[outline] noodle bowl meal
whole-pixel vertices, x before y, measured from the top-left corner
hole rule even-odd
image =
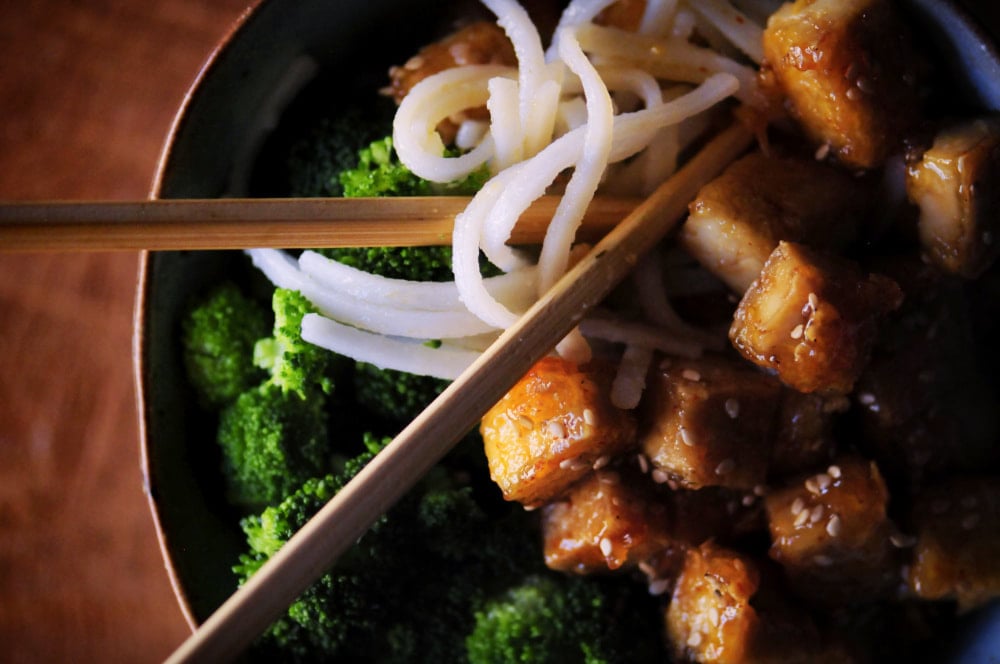
[[[647,197],[725,126],[741,122],[757,137],[752,148],[699,190],[679,228],[634,265],[634,272],[520,380],[464,440],[262,636],[256,648],[261,657],[310,660],[529,662],[567,661],[860,662],[947,656],[941,636],[1000,595],[1000,444],[995,364],[1000,120],[960,104],[906,14],[889,0],[800,0],[782,5],[752,0],[573,0],[565,5],[486,0],[390,69],[353,116],[308,100],[309,120],[291,108],[264,146],[252,182],[262,195],[469,195],[443,246],[315,250],[251,249],[248,264],[200,289],[181,314],[181,355],[200,421],[213,432],[211,476],[245,542],[231,566],[234,586],[249,577],[395,434],[591,249],[576,239],[587,207],[598,196]],[[514,224],[535,200],[553,193],[562,197],[539,246],[512,245]]]

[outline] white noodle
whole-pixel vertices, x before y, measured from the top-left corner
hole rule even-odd
[[[495,173],[503,170],[523,160],[524,156],[524,146],[523,131],[519,110],[519,85],[517,81],[495,77],[488,82],[489,98],[487,106],[491,119],[490,131],[496,151],[491,165],[491,171]]]
[[[443,344],[436,348],[414,341],[402,340],[361,331],[316,314],[306,314],[302,321],[302,338],[308,342],[335,352],[378,367],[449,380],[453,380],[478,358],[480,353]]]
[[[748,17],[725,0],[697,0],[689,3],[689,7],[708,21],[726,37],[729,41],[758,65],[763,61],[763,30]]]
[[[657,36],[663,36],[669,33],[677,8],[677,0],[647,0],[646,7],[638,31],[638,33]]]
[[[645,323],[604,318],[586,318],[580,324],[580,329],[584,336],[610,342],[634,345],[681,357],[695,359],[701,356],[704,347],[699,343],[679,338],[669,330]]]
[[[636,408],[639,403],[646,384],[646,376],[653,358],[653,351],[643,346],[631,345],[626,345],[615,377],[612,383],[610,398],[613,405],[618,408],[629,410]]]

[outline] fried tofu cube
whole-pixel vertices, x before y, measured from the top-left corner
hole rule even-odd
[[[763,40],[765,62],[762,77],[786,97],[789,110],[808,136],[818,144],[828,146],[832,155],[849,167],[874,168],[899,149],[903,138],[918,123],[920,107],[918,57],[911,41],[890,0],[798,0],[784,5],[769,18]]]
[[[609,395],[612,373],[605,367],[593,364],[582,366],[561,358],[547,357],[539,361],[482,419],[480,429],[492,479],[501,489],[505,498],[532,507],[540,506],[560,496],[575,482],[585,476],[600,458],[615,456],[635,445],[636,422],[632,413],[612,406]]]
[[[757,662],[845,662],[844,652],[827,646],[813,622],[785,601],[757,562],[748,556],[712,543],[707,543],[687,551],[665,615],[666,632],[675,661],[734,663]]]
[[[780,240],[800,242],[810,246],[836,251],[845,247],[855,239],[860,221],[868,215],[870,195],[865,184],[841,170],[809,158],[768,156],[761,153],[751,153],[731,165],[718,177],[703,187],[689,207],[689,215],[678,236],[682,246],[708,270],[720,278],[735,292],[742,294],[758,276],[765,262]]]
[[[802,596],[821,603],[880,598],[897,584],[899,569],[894,547],[890,539],[894,527],[887,515],[889,492],[875,463],[858,457],[841,457],[826,470],[773,491],[764,499],[771,539],[770,557],[783,566],[794,588]]]
[[[542,513],[543,548],[546,565],[551,569],[585,574],[618,569],[626,565],[634,566],[670,545],[669,516],[665,505],[657,500],[638,482],[624,480],[617,471],[597,470],[573,486],[565,497],[545,506]]]
[[[769,472],[769,477],[773,479],[804,472],[829,464],[836,450],[836,443],[833,430],[836,416],[849,408],[851,402],[845,397],[826,397],[816,394],[807,394],[786,388],[783,392],[776,425]]]
[[[894,281],[882,275],[864,273],[859,266],[851,261],[816,251],[797,243],[781,242],[768,259],[760,275],[741,300],[729,332],[732,343],[745,358],[763,368],[774,371],[783,383],[804,393],[848,394],[866,365],[882,319],[902,303],[902,292]]]
[[[974,609],[1000,596],[1000,478],[996,477],[950,478],[920,494],[914,507],[913,519],[916,536],[916,543],[908,576],[909,585],[917,596],[930,600],[955,599],[963,611]]]
[[[653,465],[654,479],[693,489],[710,486],[751,489],[765,481],[770,450],[772,427],[781,387],[774,379],[735,359],[707,356],[697,360],[672,360],[652,372],[642,406],[644,423],[639,437],[641,450]]]
[[[1000,118],[979,118],[948,127],[939,133],[921,159],[909,165],[907,170],[906,187],[910,200],[919,207],[918,234],[924,253],[932,262],[948,272],[968,278],[978,277],[993,263],[1000,251]]]

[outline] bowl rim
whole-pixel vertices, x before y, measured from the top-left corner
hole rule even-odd
[[[151,471],[147,422],[150,404],[146,400],[147,365],[145,353],[147,333],[147,302],[150,295],[150,265],[151,251],[143,249],[140,253],[133,314],[132,358],[138,425],[142,487],[151,514],[159,548],[172,590],[189,629],[194,632],[199,625],[188,596],[180,580],[168,543],[168,536],[163,526],[158,503],[154,498],[155,490],[153,476]],[[203,88],[204,83],[217,66],[222,55],[230,46],[247,22],[267,0],[250,0],[241,13],[231,22],[205,58],[185,93],[162,144],[148,198],[157,199],[161,197],[166,170],[176,138],[188,117],[188,110]]]

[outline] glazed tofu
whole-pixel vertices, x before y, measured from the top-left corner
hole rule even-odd
[[[612,372],[605,367],[590,365],[582,367],[561,358],[547,357],[539,361],[482,419],[480,429],[492,479],[501,489],[505,498],[532,507],[540,506],[561,496],[572,484],[586,475],[598,460],[612,457],[634,446],[636,426],[633,414],[612,406],[609,395]]]
[[[668,512],[664,504],[656,500],[649,490],[644,490],[643,483],[624,479],[617,471],[597,470],[573,486],[564,498],[545,506],[542,513],[543,546],[546,565],[551,569],[586,574],[614,570],[627,565],[634,566],[670,545]]]
[[[798,612],[777,593],[774,585],[756,562],[747,555],[710,543],[688,550],[665,615],[666,631],[675,661],[733,663],[762,662],[851,662],[843,650],[827,646],[815,625],[803,612]]]
[[[780,240],[800,242],[810,246],[838,251],[854,241],[859,225],[868,215],[870,194],[865,184],[840,170],[812,159],[770,156],[753,152],[732,164],[717,178],[703,187],[689,207],[689,216],[682,227],[679,237],[682,246],[708,270],[720,278],[736,293],[743,294],[759,274],[765,262]]]
[[[780,393],[780,384],[738,360],[719,356],[707,356],[697,360],[672,360],[660,365],[650,376],[642,407],[643,411],[640,438],[641,449],[652,464],[654,478],[685,488],[716,486],[749,489],[765,482],[770,451],[772,427]]]
[[[769,18],[764,34],[764,57],[763,80],[786,98],[789,111],[816,145],[829,146],[830,154],[849,167],[866,169],[879,167],[889,155],[900,150],[902,139],[919,122],[918,56],[890,0],[798,0],[784,5]]]
[[[769,494],[765,503],[771,537],[770,557],[783,566],[792,585],[801,596],[820,603],[867,600],[882,597],[898,582],[899,568],[891,539],[893,525],[886,514],[890,495],[875,463],[856,457],[842,457],[823,472],[807,476]]]
[[[836,443],[833,430],[836,416],[849,408],[850,402],[846,397],[826,397],[815,394],[806,394],[787,388],[783,391],[777,419],[768,477],[774,479],[800,473],[829,464],[836,450]]]
[[[906,189],[910,200],[919,207],[918,234],[924,253],[930,261],[948,272],[968,278],[978,277],[992,264],[1000,250],[1000,118],[979,118],[946,128],[937,135],[931,147],[907,169]]]
[[[783,383],[802,393],[848,394],[868,361],[882,319],[902,303],[902,292],[894,281],[881,275],[867,274],[851,261],[813,250],[797,243],[781,242],[768,259],[760,275],[740,301],[729,332],[732,343],[745,358],[765,369],[774,371]]]
[[[917,596],[932,600],[950,599],[957,600],[960,610],[970,610],[1000,596],[1000,490],[1000,477],[952,478],[924,492],[917,500],[913,517],[916,541],[908,577],[909,584]]]

